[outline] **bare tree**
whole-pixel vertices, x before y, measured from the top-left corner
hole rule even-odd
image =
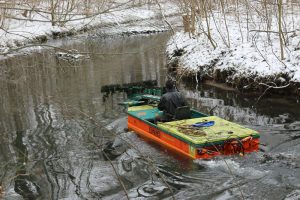
[[[283,43],[284,37],[282,27],[282,14],[283,4],[282,0],[278,0],[278,27],[279,31],[278,29],[280,43],[281,59],[282,60],[284,60],[284,41]]]
[[[300,11],[300,2],[296,0],[276,0],[275,2],[270,0],[262,0],[258,1],[254,0],[177,0],[177,3],[182,12],[185,29],[190,35],[205,35],[208,39],[213,48],[216,48],[216,44],[213,39],[214,38],[219,37],[225,46],[229,48],[231,47],[233,38],[231,34],[232,29],[236,29],[238,27],[241,38],[241,42],[244,42],[244,35],[247,35],[247,41],[253,41],[251,37],[251,32],[259,32],[254,35],[265,39],[261,39],[261,44],[265,43],[264,47],[266,52],[266,45],[272,46],[274,43],[279,44],[280,53],[278,53],[281,60],[285,60],[285,51],[289,36],[289,33],[293,33],[296,29],[294,20],[296,19],[295,15],[299,15]],[[194,27],[200,27],[200,30],[194,29]],[[261,45],[256,47],[261,49]],[[210,24],[212,20],[214,24]],[[274,37],[278,35],[278,39]]]

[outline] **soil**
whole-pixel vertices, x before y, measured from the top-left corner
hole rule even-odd
[[[273,94],[283,96],[289,96],[300,97],[300,83],[290,81],[287,74],[277,74],[273,76],[256,78],[258,77],[252,77],[236,76],[236,70],[232,68],[233,69],[223,70],[215,69],[215,65],[209,66],[199,66],[199,71],[191,71],[184,67],[179,65],[179,56],[175,55],[171,55],[175,57],[168,57],[168,63],[167,67],[170,73],[171,72],[177,77],[183,80],[190,81],[200,81],[216,87],[221,88],[225,90],[235,90],[243,93],[247,93],[259,95],[266,94]],[[273,80],[281,80],[277,78],[282,76],[281,82],[273,82]],[[200,70],[205,69],[207,70]]]

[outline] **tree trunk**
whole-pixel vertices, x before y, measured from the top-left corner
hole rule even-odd
[[[284,38],[282,28],[282,5],[283,7],[282,2],[282,0],[278,0],[278,24],[279,32],[280,46],[281,56],[281,60],[284,60],[284,46],[283,48],[284,43],[283,38]]]

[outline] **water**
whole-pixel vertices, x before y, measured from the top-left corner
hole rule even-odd
[[[126,131],[126,115],[117,103],[125,99],[125,94],[118,92],[113,94],[104,100],[99,88],[105,85],[130,83],[156,79],[161,86],[166,76],[164,48],[169,34],[160,34],[149,36],[119,37],[100,37],[93,35],[55,41],[53,45],[85,52],[89,51],[95,54],[76,59],[70,55],[56,54],[52,50],[43,51],[37,50],[32,54],[25,53],[1,62],[0,79],[1,102],[0,107],[0,182],[5,191],[4,199],[179,199],[300,199],[300,193],[300,109],[295,99],[263,98],[256,104],[257,98],[218,89],[210,86],[181,83],[179,86],[188,98],[190,104],[203,112],[213,114],[260,131],[262,144],[259,152],[243,156],[220,157],[212,160],[202,160],[190,161],[151,142],[138,137],[132,132]],[[109,149],[103,153],[102,149]]]

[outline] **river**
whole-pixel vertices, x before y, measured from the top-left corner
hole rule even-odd
[[[261,133],[260,151],[242,156],[219,157],[211,160],[188,160],[142,138],[127,130],[126,115],[118,103],[124,100],[125,94],[117,91],[106,97],[100,91],[102,86],[113,84],[124,84],[152,80],[157,80],[160,87],[164,82],[167,73],[166,66],[165,46],[169,36],[167,32],[153,35],[137,36],[101,36],[94,34],[80,36],[49,42],[62,48],[75,49],[81,52],[92,52],[93,54],[76,57],[48,50],[35,49],[31,52],[24,52],[13,57],[0,61],[0,173],[0,183],[6,192],[1,195],[6,199],[153,199],[300,199],[300,108],[296,98],[277,98],[264,96],[258,102],[258,98],[216,88],[208,85],[182,82],[179,86],[180,90],[185,93],[191,105],[203,112],[219,116],[257,130]]]

